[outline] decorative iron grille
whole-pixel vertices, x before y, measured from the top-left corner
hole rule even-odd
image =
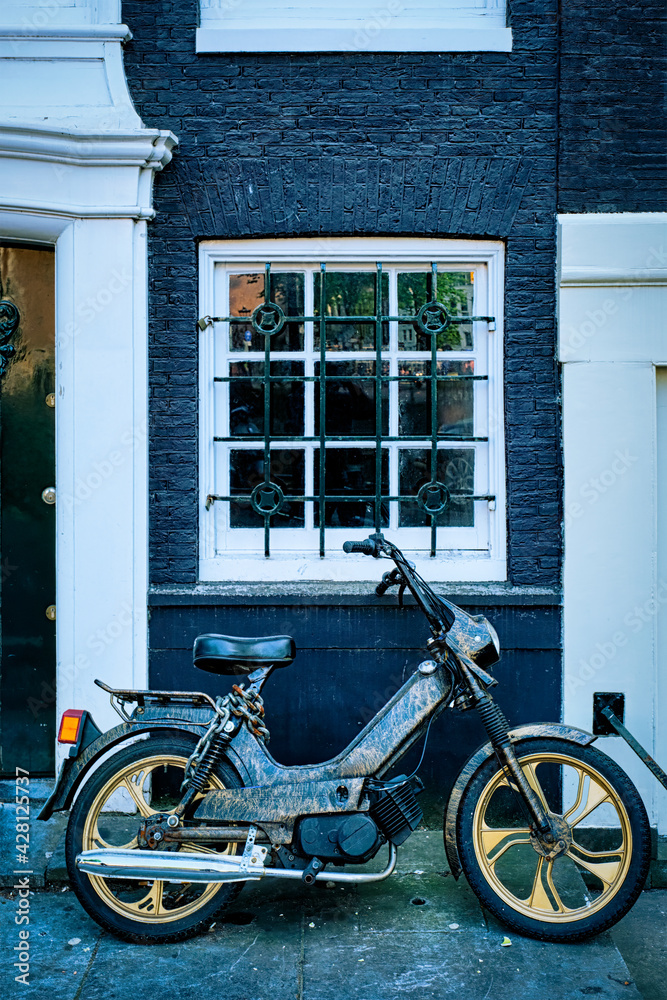
[[[458,325],[485,321],[494,330],[494,316],[452,315],[438,297],[438,268],[435,262],[425,274],[427,301],[413,314],[390,315],[381,262],[374,269],[373,311],[351,315],[335,315],[327,308],[329,275],[325,262],[320,264],[315,286],[315,309],[311,315],[300,314],[272,299],[272,264],[265,263],[263,300],[256,308],[221,317],[205,315],[197,323],[201,331],[217,323],[227,324],[230,339],[250,347],[263,342],[263,360],[230,362],[229,374],[214,376],[214,383],[228,383],[231,412],[234,392],[261,379],[261,417],[241,428],[230,420],[229,435],[215,436],[213,441],[229,445],[255,439],[261,450],[262,481],[252,484],[241,465],[228,494],[208,493],[206,510],[216,502],[224,502],[234,511],[238,527],[263,524],[264,556],[271,555],[271,536],[275,519],[289,510],[292,522],[299,525],[301,504],[314,504],[314,522],[319,531],[319,555],[324,558],[326,534],[338,505],[361,504],[372,514],[370,525],[378,532],[387,525],[389,504],[418,510],[420,522],[430,527],[430,556],[435,557],[438,541],[439,519],[448,511],[472,501],[495,501],[494,494],[477,494],[472,490],[452,490],[439,476],[439,460],[443,457],[442,442],[487,442],[489,437],[460,432],[461,428],[442,429],[437,423],[441,386],[488,381],[488,375],[460,371],[446,361],[447,332]],[[331,459],[330,443],[372,444],[374,460],[374,489],[329,491],[327,481],[327,458]],[[367,382],[373,386],[374,411],[354,433],[327,433],[328,407],[332,407],[331,388]],[[390,384],[398,382],[402,387],[414,382],[426,387],[428,426],[425,433],[391,433],[387,404]],[[313,492],[290,492],[272,471],[273,445],[277,443],[314,444]],[[421,442],[429,452],[428,473],[393,492],[388,487],[386,446],[393,442]],[[373,361],[368,361],[368,350],[362,356],[366,369],[345,374],[345,363],[328,357],[329,329],[342,324],[361,324],[372,340]],[[393,322],[412,329],[423,350],[430,352],[428,365],[406,359],[402,372],[391,374],[387,360],[388,325]],[[311,376],[271,349],[278,339],[304,329],[304,324],[312,324],[318,357]],[[308,383],[314,383],[314,434],[290,433],[289,416],[283,404],[290,393],[301,407]],[[429,368],[415,373],[409,365]]]

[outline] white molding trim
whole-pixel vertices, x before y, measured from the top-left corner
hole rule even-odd
[[[129,218],[139,220],[149,220],[155,217],[155,211],[151,209],[145,209],[140,205],[103,205],[92,207],[69,203],[57,204],[50,204],[32,199],[28,204],[24,200],[4,198],[0,195],[0,212],[15,213],[22,214],[26,212],[68,218]]]
[[[667,268],[629,268],[623,269],[587,267],[569,267],[563,266],[561,270],[561,286],[584,287],[603,285],[644,285],[667,284]]]
[[[338,51],[361,52],[512,52],[512,32],[510,28],[455,27],[451,28],[431,27],[405,29],[401,27],[383,28],[376,34],[368,31],[368,18],[359,20],[358,24],[346,27],[285,29],[272,27],[232,28],[198,28],[196,32],[196,53],[225,52],[328,52]]]
[[[419,553],[411,556],[430,580],[476,582],[505,580],[507,576],[506,554],[505,467],[503,408],[504,246],[500,241],[451,240],[422,238],[339,237],[314,238],[206,241],[199,246],[200,290],[200,315],[215,315],[215,264],[246,264],[268,259],[275,263],[312,264],[324,259],[328,263],[409,263],[426,264],[433,260],[454,265],[484,265],[487,271],[487,303],[492,303],[496,318],[496,331],[488,334],[486,368],[489,374],[489,424],[488,473],[491,492],[496,495],[496,510],[488,512],[488,548],[445,552],[433,560]],[[206,512],[205,499],[215,481],[214,428],[214,404],[211,381],[214,371],[214,338],[209,327],[200,337],[200,433],[199,456],[200,499],[200,580],[213,582],[231,580],[372,580],[376,574],[369,560],[351,560],[328,554],[324,561],[314,554],[304,557],[276,551],[270,559],[241,552],[217,553],[214,508]],[[362,537],[366,532],[350,529],[349,537]]]
[[[20,25],[0,25],[0,41],[17,39],[22,41],[29,40],[92,40],[97,41],[124,42],[128,41],[133,37],[130,28],[123,24],[87,24],[87,25],[36,27]]]
[[[172,150],[178,141],[171,131],[153,129],[91,133],[83,135],[79,131],[38,127],[23,127],[0,121],[0,156],[42,160],[70,165],[93,166],[151,166],[155,169],[163,169],[172,159]]]
[[[150,129],[124,133],[81,135],[73,131],[20,127],[2,122],[0,126],[0,213],[32,213],[42,216],[61,216],[67,218],[116,218],[151,219],[156,214],[152,207],[152,184],[155,171],[160,170],[170,162],[177,139],[170,131]],[[81,200],[87,194],[88,202]]]

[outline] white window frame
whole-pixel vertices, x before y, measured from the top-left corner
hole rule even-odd
[[[505,0],[486,0],[482,4],[470,0],[368,0],[360,4],[351,0],[330,6],[320,3],[310,4],[307,9],[297,4],[272,6],[269,0],[251,6],[242,0],[207,0],[201,3],[200,24],[196,33],[196,53],[221,52],[405,52],[512,51],[512,32],[506,23],[507,13]]]
[[[373,264],[380,259],[385,266],[427,265],[434,260],[450,269],[482,267],[486,276],[485,287],[476,292],[475,314],[495,316],[495,331],[487,333],[488,323],[474,323],[476,337],[485,336],[486,354],[483,365],[487,378],[488,415],[475,399],[476,434],[488,433],[488,462],[476,462],[475,493],[495,495],[495,502],[475,501],[475,528],[452,529],[461,533],[459,544],[467,546],[438,553],[434,559],[422,552],[410,553],[420,571],[433,581],[500,581],[506,579],[505,468],[503,402],[503,321],[504,247],[501,242],[372,237],[363,238],[295,239],[208,241],[199,245],[200,289],[200,316],[228,315],[220,281],[216,280],[216,266],[262,268],[267,260],[277,269],[325,261],[333,269],[335,265]],[[215,422],[216,328],[210,325],[201,332],[199,360],[200,384],[200,503],[200,580],[204,582],[257,581],[371,581],[378,576],[374,560],[327,553],[323,560],[317,553],[298,555],[298,540],[304,529],[283,529],[271,533],[271,556],[220,547],[222,504],[214,503],[207,511],[206,498],[213,492],[224,495],[225,472],[216,466]],[[410,527],[386,533],[409,553]],[[340,538],[361,539],[369,533],[367,529],[347,529]],[[255,529],[233,529],[252,536]],[[481,542],[477,532],[486,526]]]

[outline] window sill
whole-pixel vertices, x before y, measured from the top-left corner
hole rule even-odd
[[[255,26],[228,28],[198,28],[196,34],[196,53],[265,52],[379,52],[512,52],[512,31],[508,28],[459,27],[450,29],[439,27],[409,28],[389,27],[376,29],[372,19],[345,27],[338,25],[331,28],[315,28],[303,27],[299,29],[267,27],[259,29]]]
[[[199,579],[203,583],[216,583],[234,578],[239,587],[262,580],[268,586],[275,584],[299,588],[305,585],[324,586],[337,588],[351,583],[369,587],[378,582],[383,572],[394,566],[389,559],[383,559],[379,562],[365,557],[329,554],[324,561],[313,555],[303,557],[279,552],[267,560],[263,555],[241,552],[224,554],[200,561]],[[467,551],[450,550],[433,560],[425,554],[413,552],[406,546],[405,555],[414,562],[416,569],[429,583],[450,586],[450,581],[456,580],[475,585],[495,581],[501,583],[507,580],[506,559],[491,556],[487,550]]]
[[[397,605],[396,591],[379,598],[374,592],[375,583],[275,583],[247,582],[243,583],[214,583],[155,585],[149,589],[148,601],[149,607],[263,605],[385,606]],[[456,582],[447,585],[437,584],[434,589],[453,602],[467,607],[510,606],[558,606],[563,602],[560,587],[515,586],[508,583],[468,583]],[[415,604],[411,597],[406,596],[406,604]]]

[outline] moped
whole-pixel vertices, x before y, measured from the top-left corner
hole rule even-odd
[[[544,941],[578,941],[610,927],[630,909],[644,885],[650,858],[649,824],[642,800],[627,775],[610,758],[592,746],[595,736],[559,723],[525,725],[511,729],[489,690],[496,682],[488,670],[501,656],[497,635],[484,616],[472,617],[433,591],[401,551],[379,532],[360,542],[345,542],[345,551],[394,561],[375,591],[380,595],[397,585],[401,604],[406,588],[429,622],[428,653],[409,678],[338,756],[316,765],[282,766],[271,757],[261,689],[272,672],[295,659],[295,642],[289,635],[245,639],[207,633],[194,641],[194,666],[216,674],[247,675],[247,684],[234,684],[229,694],[215,699],[201,692],[117,690],[97,680],[124,721],[102,735],[87,711],[65,711],[58,738],[72,747],[39,818],[47,819],[57,810],[71,809],[66,837],[66,859],[72,886],[81,904],[100,925],[124,940],[147,943],[179,941],[208,929],[248,881],[269,877],[315,882],[364,882],[384,880],[394,871],[398,849],[423,820],[417,797],[421,784],[416,775],[388,775],[444,710],[477,710],[488,740],[470,757],[454,783],[444,817],[444,839],[449,868],[456,879],[463,873],[482,904],[511,929]],[[384,847],[389,853],[382,871],[358,871]]]

